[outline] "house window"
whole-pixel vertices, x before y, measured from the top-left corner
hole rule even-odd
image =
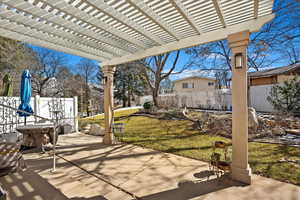
[[[182,86],[182,88],[194,88],[194,83],[183,83]]]
[[[214,84],[214,82],[208,82],[208,86],[213,86]]]

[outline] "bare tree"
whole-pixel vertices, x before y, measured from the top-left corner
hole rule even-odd
[[[90,113],[89,108],[90,90],[90,83],[94,80],[96,75],[96,71],[98,66],[94,61],[87,59],[83,58],[79,61],[78,66],[79,74],[83,77],[84,81],[84,101],[87,115],[89,116]]]
[[[77,90],[73,88],[77,88],[78,84],[78,83],[76,84],[75,78],[73,73],[72,73],[68,67],[59,67],[56,74],[57,85],[57,89],[61,95],[61,96],[66,97],[71,97],[76,95],[76,93],[73,93]]]
[[[47,89],[57,91],[54,93],[59,93],[59,90],[56,90],[55,85],[49,85],[52,78],[53,82],[53,84],[56,82],[55,77],[59,68],[64,66],[66,59],[63,55],[51,50],[39,48],[36,52],[36,55],[37,61],[36,65],[32,67],[31,72],[32,70],[32,82],[33,92],[40,95],[40,96],[44,96],[47,95]]]
[[[295,46],[294,44],[290,44],[291,47],[287,49],[285,49],[286,53],[287,56],[289,60],[289,64],[294,64],[300,61],[300,47]]]
[[[215,76],[217,83],[216,88],[218,89],[222,89],[223,85],[225,88],[229,88],[230,86],[230,74],[228,70],[220,70],[215,72]]]
[[[167,79],[170,75],[183,72],[187,68],[186,64],[185,66],[181,66],[181,68],[178,68],[177,64],[180,56],[180,51],[177,51],[173,53],[167,53],[156,56],[153,56],[143,60],[141,65],[142,69],[142,73],[152,93],[153,101],[154,101],[154,105],[158,107],[158,101],[157,99],[159,94],[161,83],[163,80]]]
[[[247,50],[248,54],[247,60],[248,68],[257,71],[264,68],[273,66],[274,63],[280,61],[286,61],[287,64],[295,61],[295,56],[298,60],[299,39],[297,44],[295,39],[300,38],[300,4],[293,0],[287,1],[283,1],[277,0],[274,5],[275,18],[270,22],[262,27],[260,31],[252,34],[251,33],[249,45]],[[194,47],[186,50],[186,53],[190,55],[190,60],[189,64],[195,67],[198,67],[203,70],[222,71],[231,71],[231,63],[230,58],[231,52],[226,39],[220,41],[214,42]],[[292,46],[291,44],[291,40],[293,40]]]

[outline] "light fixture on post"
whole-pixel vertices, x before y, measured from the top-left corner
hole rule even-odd
[[[107,76],[104,76],[102,82],[104,86],[107,82]]]
[[[241,69],[243,66],[243,61],[244,63],[243,58],[243,54],[242,53],[238,53],[236,54],[235,55],[235,68],[237,69]]]

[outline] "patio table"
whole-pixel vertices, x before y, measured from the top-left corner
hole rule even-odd
[[[15,129],[18,131],[23,134],[23,145],[29,147],[38,147],[42,148],[42,146],[49,143],[54,144],[54,126],[53,124],[42,124],[40,125],[29,125],[19,126]],[[58,131],[56,131],[56,136],[57,136],[58,135]],[[57,137],[56,137],[56,141],[55,143],[57,143]]]

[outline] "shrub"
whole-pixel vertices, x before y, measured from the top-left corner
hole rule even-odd
[[[274,85],[271,90],[270,95],[267,99],[273,106],[274,108],[275,109],[285,114],[289,114],[293,115],[298,116],[300,115],[300,80],[296,77],[292,79],[284,82],[283,85]]]
[[[153,103],[151,102],[145,102],[143,106],[145,110],[146,109],[148,110],[151,109],[153,107]]]

